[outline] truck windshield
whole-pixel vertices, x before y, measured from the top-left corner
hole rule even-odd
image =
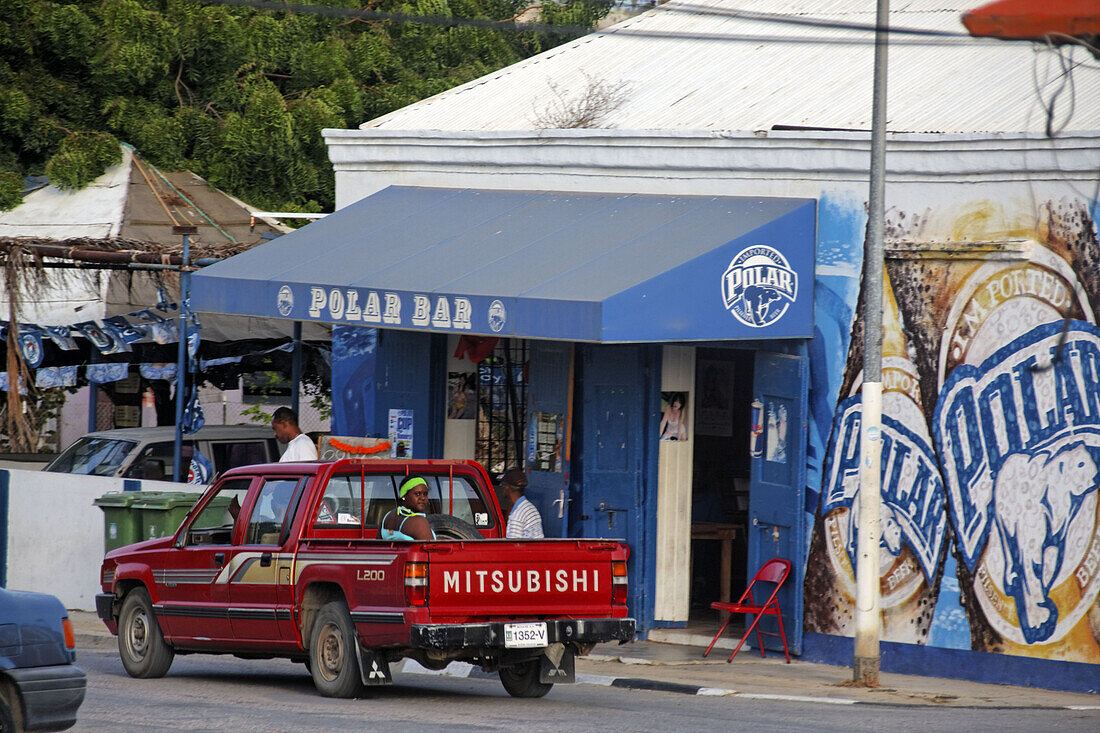
[[[136,446],[137,442],[97,437],[85,437],[78,440],[42,470],[46,471],[90,475],[107,476],[114,475],[124,460]]]

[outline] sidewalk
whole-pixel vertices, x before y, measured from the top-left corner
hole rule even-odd
[[[703,647],[649,641],[598,645],[591,655],[576,660],[577,683],[701,695],[724,695],[757,699],[799,700],[819,704],[868,704],[943,707],[1041,708],[1100,709],[1100,696],[966,681],[883,673],[880,688],[872,689],[845,686],[852,674],[848,668],[793,661],[787,665],[781,653],[770,653],[763,659],[746,645],[731,665],[725,661],[733,645],[729,639],[721,640],[725,650],[716,647],[707,660],[702,657]],[[76,634],[78,650],[115,648],[116,640],[93,612],[69,611]],[[393,667],[406,673],[441,674],[462,677],[482,677],[484,673],[470,665],[454,663],[441,673],[427,671],[408,661]]]

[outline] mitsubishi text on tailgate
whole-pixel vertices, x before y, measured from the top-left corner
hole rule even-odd
[[[474,461],[410,460],[345,460],[332,463],[289,463],[244,467],[226,472],[201,498],[173,537],[139,543],[108,552],[102,566],[102,594],[97,596],[97,612],[119,639],[120,656],[129,675],[155,678],[167,673],[176,653],[229,653],[248,658],[283,657],[307,663],[320,694],[336,697],[354,697],[364,685],[390,684],[390,663],[408,657],[433,670],[459,659],[498,673],[505,688],[514,697],[541,697],[557,682],[574,682],[574,657],[588,653],[597,642],[632,640],[636,622],[626,614],[628,546],[615,541],[578,539],[504,540],[504,518],[483,467]],[[378,537],[383,518],[399,506],[398,488],[410,476],[421,476],[428,488],[427,520],[435,540],[383,540]]]

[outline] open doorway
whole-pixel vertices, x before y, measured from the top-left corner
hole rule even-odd
[[[699,347],[696,351],[692,498],[691,585],[689,625],[704,631],[713,627],[719,615],[709,607],[713,601],[738,597],[746,585],[747,549],[746,532],[749,507],[750,464],[749,445],[754,363],[754,352],[750,350]]]

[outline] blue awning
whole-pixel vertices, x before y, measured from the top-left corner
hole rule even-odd
[[[465,334],[596,342],[647,342],[811,337],[816,203],[812,199],[642,195],[428,188],[392,186],[302,228],[200,271],[194,276],[192,302],[197,311]]]

